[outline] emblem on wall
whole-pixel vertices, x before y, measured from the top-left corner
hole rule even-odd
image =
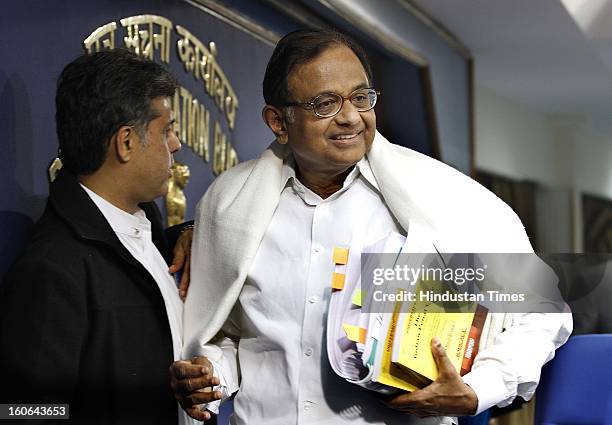
[[[154,15],[138,15],[120,19],[120,26],[115,22],[107,23],[94,30],[83,42],[84,48],[89,54],[104,49],[113,49],[118,46],[116,34],[121,28],[125,35],[119,38],[124,47],[143,57],[152,60],[158,59],[165,63],[170,63],[171,58],[170,51],[174,30],[178,36],[176,43],[176,50],[179,61],[183,64],[184,70],[196,80],[202,82],[204,91],[226,121],[230,132],[234,129],[239,100],[229,80],[217,60],[217,47],[213,40],[206,45],[185,28],[179,25],[173,26],[172,22],[165,17]],[[218,120],[211,124],[211,111],[199,98],[183,87],[178,88],[174,97],[173,108],[176,120],[175,128],[180,140],[205,162],[210,162],[210,141],[213,140],[212,157],[212,171],[216,176],[239,162],[236,152]]]
[[[90,33],[83,41],[83,49],[89,54],[105,49],[124,47],[145,58],[170,64],[174,51],[185,72],[201,84],[204,99],[181,85],[176,91],[173,100],[173,110],[175,118],[175,130],[182,144],[187,147],[206,163],[210,163],[212,173],[216,176],[240,162],[226,130],[230,132],[234,130],[239,101],[235,91],[222,68],[217,61],[217,47],[214,41],[204,43],[182,25],[175,25],[166,17],[148,14],[128,17],[102,25]],[[186,201],[182,191],[189,178],[189,170],[186,165],[177,163],[170,187],[175,191],[166,196],[167,215],[169,223],[184,217]],[[56,158],[47,171],[51,182],[61,167],[60,159]],[[177,180],[178,172],[183,180]]]

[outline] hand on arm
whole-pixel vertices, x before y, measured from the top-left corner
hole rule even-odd
[[[476,412],[478,405],[478,399],[475,392],[465,383],[450,361],[444,348],[438,338],[434,338],[431,343],[432,353],[437,364],[439,373],[438,378],[429,385],[416,391],[395,396],[385,401],[386,405],[394,409],[421,417],[438,416],[454,416],[471,415]]]
[[[192,225],[185,228],[181,233],[178,238],[173,251],[174,256],[173,259],[172,264],[169,269],[169,273],[175,273],[182,270],[181,279],[179,285],[179,295],[183,301],[185,300],[190,280],[191,244],[192,246],[193,232],[193,227]]]
[[[188,415],[197,420],[204,421],[210,420],[212,415],[209,411],[200,409],[199,405],[213,402],[222,398],[221,391],[213,391],[212,387],[219,385],[219,379],[213,375],[213,367],[209,360],[205,357],[196,357],[189,361],[176,361],[171,365],[170,370],[171,387],[174,393],[176,398]],[[206,389],[210,389],[207,391],[202,391]]]

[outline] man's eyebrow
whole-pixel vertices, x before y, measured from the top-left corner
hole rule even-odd
[[[167,124],[166,125],[166,126],[170,126],[172,125],[176,122],[176,118],[171,118],[173,119],[169,120]]]
[[[353,87],[354,88],[350,91],[352,92],[356,91],[356,90],[365,88],[369,88],[370,86],[368,82],[363,82],[359,84]]]

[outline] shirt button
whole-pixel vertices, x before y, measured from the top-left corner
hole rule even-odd
[[[310,348],[309,348],[305,350],[304,354],[308,357],[312,356],[313,352],[314,351]]]
[[[313,404],[313,402],[307,400],[307,401],[304,402],[304,409],[305,411],[310,410]]]
[[[314,251],[318,253],[319,252],[321,251],[321,247],[317,245],[317,246],[314,247]]]
[[[316,303],[318,301],[318,297],[316,296],[311,296],[308,298],[308,302],[312,304]]]

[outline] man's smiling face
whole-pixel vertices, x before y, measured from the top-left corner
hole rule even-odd
[[[358,112],[355,106],[349,101],[345,100],[340,111],[334,117],[320,118],[311,110],[306,110],[300,107],[294,107],[293,118],[287,125],[288,142],[293,152],[297,164],[300,169],[312,172],[336,174],[342,173],[360,160],[369,149],[374,139],[376,126],[376,117],[373,109],[365,112]],[[360,61],[350,48],[340,44],[333,44],[314,59],[294,68],[288,78],[289,100],[297,102],[309,102],[315,97],[323,93],[336,93],[346,98],[356,89],[369,87],[370,83]]]

